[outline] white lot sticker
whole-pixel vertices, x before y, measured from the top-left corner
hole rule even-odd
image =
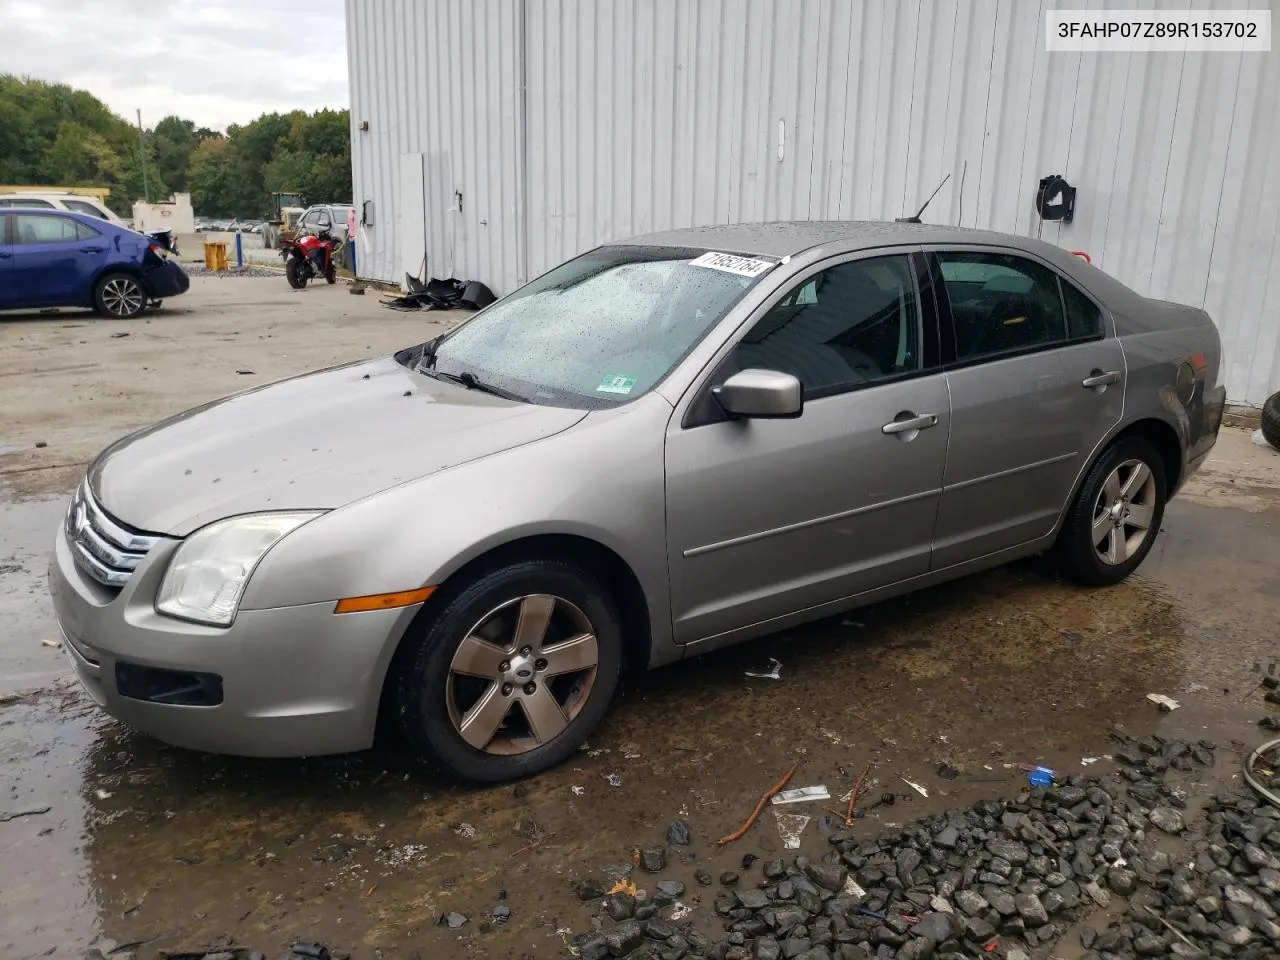
[[[708,252],[690,261],[691,265],[700,266],[751,278],[757,277],[766,272],[774,266],[773,262],[729,254],[714,252]]]

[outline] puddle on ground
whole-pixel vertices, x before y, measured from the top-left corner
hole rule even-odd
[[[870,797],[892,790],[902,798],[861,820],[870,836],[886,823],[1018,790],[1025,775],[1005,764],[1036,763],[1067,771],[1101,772],[1114,730],[1218,741],[1218,778],[1236,775],[1241,742],[1259,739],[1251,724],[1263,713],[1258,674],[1275,654],[1279,509],[1254,512],[1175,501],[1167,513],[1164,534],[1139,575],[1116,588],[1089,591],[1058,582],[1039,561],[1015,564],[633,679],[589,747],[564,766],[525,784],[476,790],[444,781],[404,758],[392,736],[366,755],[293,761],[232,759],[170,749],[97,716],[68,687],[0,706],[0,812],[50,806],[50,813],[0,823],[0,858],[6,866],[0,952],[4,957],[75,956],[98,935],[172,951],[226,935],[271,954],[294,937],[318,939],[366,957],[376,947],[386,957],[564,955],[559,928],[583,929],[590,911],[571,892],[575,880],[627,867],[639,844],[661,842],[670,819],[688,821],[694,845],[672,849],[666,877],[685,881],[689,906],[712,923],[712,889],[694,885],[693,871],[737,868],[744,853],[782,854],[771,810],[745,839],[718,850],[713,841],[737,828],[763,790],[799,759],[794,786],[824,784],[839,799],[866,763],[874,763]],[[785,808],[813,817],[802,836],[802,851],[822,853],[822,803]],[[780,680],[747,679],[744,670],[765,668],[772,656],[781,661]],[[1179,700],[1181,708],[1167,715],[1145,699],[1153,691]],[[512,910],[510,923],[487,930],[486,917],[501,902]],[[461,931],[434,925],[447,910],[470,917]],[[961,771],[955,780],[938,775],[943,762]],[[0,657],[13,658],[9,637],[0,640]],[[919,797],[903,778],[922,784],[930,796]]]

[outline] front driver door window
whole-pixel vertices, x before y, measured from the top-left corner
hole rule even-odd
[[[925,364],[919,347],[935,317],[917,290],[915,257],[899,254],[851,259],[805,273],[762,309],[704,389],[738,369],[767,368],[796,375],[804,385],[805,405],[800,418],[787,420],[729,420],[719,416],[674,418],[667,439],[668,538],[674,625],[678,641],[717,645],[746,631],[765,632],[781,617],[812,606],[835,602],[927,571],[946,450],[949,409],[942,372]],[[920,429],[897,430],[895,424],[909,418],[923,420]]]
[[[12,217],[14,222],[13,235],[14,240],[12,264],[14,283],[21,301],[34,307],[64,303],[78,291],[82,283],[81,261],[87,257],[79,251],[82,244],[78,230],[79,224],[69,216],[14,213]]]

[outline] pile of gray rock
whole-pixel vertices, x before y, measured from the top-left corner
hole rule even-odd
[[[829,834],[831,849],[820,858],[775,859],[724,873],[711,906],[723,932],[708,935],[708,911],[700,908],[687,922],[673,922],[667,905],[683,892],[679,884],[660,883],[641,900],[622,892],[602,900],[606,917],[574,941],[582,960],[650,956],[666,960],[837,960],[1001,957],[1012,960],[1051,956],[1053,945],[1075,928],[1088,960],[1140,957],[1280,957],[1280,812],[1247,793],[1217,798],[1188,831],[1186,792],[1166,782],[1166,772],[1212,765],[1214,746],[1153,738],[1125,743],[1115,758],[1124,766],[1106,778],[1079,776],[1005,800],[989,800],[870,835],[868,824]],[[1088,914],[1114,905],[1112,925],[1102,930],[1079,922]]]

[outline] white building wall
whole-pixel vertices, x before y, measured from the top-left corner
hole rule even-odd
[[[428,275],[480,279],[501,293],[588,247],[628,235],[683,225],[777,219],[888,219],[914,211],[948,172],[951,177],[924,219],[1030,235],[1089,253],[1096,264],[1147,295],[1205,306],[1222,329],[1229,400],[1257,405],[1280,386],[1280,176],[1280,53],[1048,54],[1044,49],[1044,3],[1028,0],[347,0],[356,200],[374,199],[377,218],[361,248],[361,273],[391,281],[418,268],[425,247]],[[1037,181],[1054,172],[1079,188],[1073,224],[1041,223],[1032,207]],[[422,154],[423,197],[401,187],[406,154]],[[1267,7],[1265,0],[1195,0],[1178,8]],[[1124,0],[1110,7],[1153,6]]]

